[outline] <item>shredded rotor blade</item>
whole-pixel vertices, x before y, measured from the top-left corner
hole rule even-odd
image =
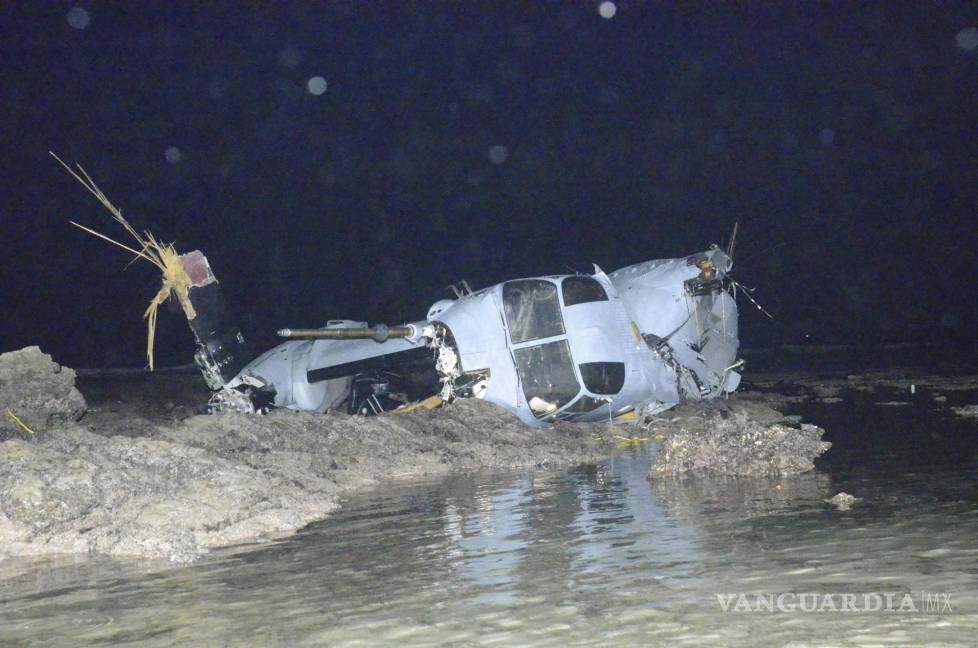
[[[70,220],[69,223],[90,234],[128,251],[134,254],[138,258],[142,258],[156,265],[160,265],[153,258],[141,252],[127,246],[115,240],[92,229]]]
[[[140,258],[150,262],[162,272],[162,284],[156,295],[150,302],[144,313],[144,318],[147,322],[147,358],[150,370],[154,368],[153,352],[158,309],[171,295],[175,295],[189,321],[195,319],[197,314],[189,298],[189,292],[191,281],[173,244],[161,244],[148,230],[141,234],[135,230],[122,214],[121,210],[111,202],[81,165],[76,163],[76,171],[55,154],[49,151],[59,164],[105,207],[113,217],[140,246],[139,250],[134,249],[92,229],[70,220],[70,223],[86,232],[136,255],[131,263]]]

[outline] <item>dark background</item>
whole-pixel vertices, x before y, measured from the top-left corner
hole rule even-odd
[[[617,267],[652,258],[683,256],[725,239],[740,220],[735,275],[777,319],[769,321],[742,299],[742,342],[751,348],[793,343],[865,345],[939,341],[973,351],[976,327],[975,248],[978,207],[978,7],[975,3],[853,2],[683,3],[622,0],[609,20],[599,14],[597,2],[534,2],[213,3],[3,3],[0,7],[0,222],[2,229],[0,352],[34,343],[73,366],[139,366],[144,363],[143,309],[159,287],[159,272],[123,252],[68,225],[72,218],[121,240],[124,234],[101,207],[48,156],[49,149],[83,165],[138,229],[147,228],[182,251],[203,249],[249,334],[266,346],[279,326],[319,326],[336,317],[395,323],[418,318],[460,278],[478,287],[521,276]],[[157,338],[157,365],[189,362],[194,344],[181,314],[162,312]],[[329,84],[319,96],[306,84],[317,75]]]

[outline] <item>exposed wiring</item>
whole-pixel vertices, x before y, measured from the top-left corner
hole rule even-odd
[[[736,287],[743,291],[751,303],[770,319],[774,320],[775,318],[755,300],[751,294],[754,289],[749,289],[738,282],[730,278],[731,283]]]

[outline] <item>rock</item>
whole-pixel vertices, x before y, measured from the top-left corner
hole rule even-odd
[[[75,387],[75,372],[61,366],[35,346],[0,354],[0,441],[13,437],[22,437],[31,435],[8,415],[8,410],[36,434],[43,434],[68,422],[77,421],[86,412],[86,404],[82,395]]]
[[[756,476],[781,476],[807,472],[814,468],[813,460],[829,449],[832,444],[820,440],[825,431],[815,425],[803,424],[795,428],[793,420],[766,406],[750,403],[723,406],[711,403],[686,406],[697,408],[695,416],[679,417],[677,429],[667,434],[649,472],[649,479],[666,476],[675,476],[697,471],[721,475]]]
[[[181,562],[193,560],[213,547],[294,531],[325,516],[337,507],[336,486],[302,470],[287,476],[260,466],[223,458],[205,450],[160,438],[106,437],[73,424],[30,441],[13,438],[0,446],[0,556],[82,552],[160,558]]]
[[[844,511],[849,511],[855,502],[860,501],[860,498],[857,498],[850,494],[844,492],[840,492],[831,498],[824,500],[825,502],[834,506],[837,510]]]
[[[966,418],[978,419],[978,405],[973,404],[960,407],[953,407],[949,408],[959,417]]]
[[[401,476],[447,473],[452,470],[583,463],[604,458],[614,429],[611,425],[563,425],[551,430],[529,429],[509,412],[484,401],[464,400],[440,410],[370,417],[277,410],[269,415],[192,416],[182,421],[154,424],[137,416],[130,425],[125,416],[104,420],[96,432],[71,423],[30,439],[14,438],[0,444],[0,557],[62,553],[96,553],[189,562],[213,548],[289,534],[335,511],[340,492]]]

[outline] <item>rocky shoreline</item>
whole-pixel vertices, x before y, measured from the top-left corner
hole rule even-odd
[[[483,469],[566,466],[605,460],[625,435],[659,446],[649,477],[658,480],[692,471],[749,476],[793,474],[813,469],[812,460],[827,449],[819,428],[804,425],[760,403],[731,399],[681,406],[643,427],[605,424],[560,424],[549,430],[529,429],[508,412],[484,401],[462,400],[438,410],[372,417],[280,411],[267,415],[194,416],[189,403],[180,403],[179,392],[125,378],[115,383],[115,397],[97,392],[90,411],[74,384],[74,373],[34,347],[0,355],[0,408],[11,411],[0,425],[0,558],[73,553],[93,553],[190,562],[212,549],[291,533],[334,512],[342,492],[399,478]]]
[[[825,431],[817,426],[801,422],[799,417],[787,416],[763,404],[734,398],[734,407],[727,401],[709,401],[692,408],[681,408],[678,415],[664,423],[652,422],[649,429],[661,436],[662,444],[649,470],[649,479],[680,476],[692,473],[707,472],[718,475],[746,477],[767,477],[784,476],[808,472],[814,469],[814,460],[829,450],[832,444],[821,440]]]

